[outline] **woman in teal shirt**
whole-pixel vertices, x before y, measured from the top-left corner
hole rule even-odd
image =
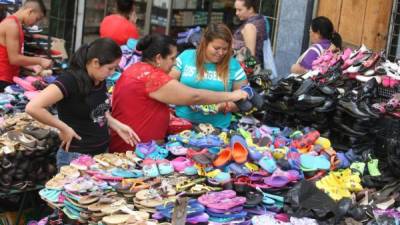
[[[204,33],[199,46],[197,50],[187,50],[181,53],[177,58],[175,68],[171,71],[170,75],[184,84],[192,88],[223,92],[224,91],[233,91],[248,83],[245,73],[237,60],[232,57],[233,53],[232,46],[233,37],[231,32],[227,26],[223,24],[212,24],[207,27]],[[215,127],[226,128],[230,125],[231,117],[231,113],[237,110],[236,105],[232,102],[206,107],[216,109],[215,113],[210,113],[199,110],[195,110],[196,107],[184,106],[176,106],[176,112],[177,116],[184,118],[196,123],[210,123]]]

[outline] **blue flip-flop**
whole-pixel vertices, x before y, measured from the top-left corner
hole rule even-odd
[[[258,164],[265,170],[270,173],[272,173],[277,169],[277,165],[275,161],[271,156],[265,155],[258,161]]]
[[[302,154],[300,157],[301,169],[304,171],[308,171],[325,170],[329,170],[331,166],[330,161],[323,156],[315,156],[308,154]]]
[[[114,168],[111,172],[113,176],[115,176],[125,178],[136,178],[143,177],[143,172],[139,170],[135,169],[127,170],[120,168]]]

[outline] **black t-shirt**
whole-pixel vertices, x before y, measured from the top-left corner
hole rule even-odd
[[[105,116],[105,112],[109,110],[110,106],[105,82],[93,88],[87,96],[79,95],[78,84],[74,76],[68,73],[59,76],[54,84],[60,89],[63,94],[64,98],[57,103],[57,107],[59,119],[61,120],[73,129],[82,139],[78,140],[74,138],[70,146],[70,151],[94,155],[105,152],[108,147],[109,141],[109,134],[107,122]]]

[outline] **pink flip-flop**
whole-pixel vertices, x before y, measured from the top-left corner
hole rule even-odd
[[[185,169],[186,168],[194,165],[194,164],[190,159],[181,156],[176,158],[171,161],[172,165],[173,166],[175,171],[179,172],[183,172]]]
[[[278,169],[269,177],[264,178],[264,183],[272,187],[276,187],[277,188],[286,186],[287,184],[291,182],[296,181],[300,178],[300,175],[298,171],[294,170],[283,171],[279,169]]]
[[[31,84],[31,83],[19,77],[15,76],[13,77],[13,81],[25,90],[28,91],[36,91],[36,88],[32,85]]]
[[[229,209],[242,205],[246,202],[246,198],[244,197],[235,197],[231,198],[225,198],[220,200],[220,201],[208,204],[206,206],[210,208],[223,210],[225,209]]]
[[[218,202],[222,200],[223,199],[227,199],[231,198],[236,197],[236,192],[232,190],[223,190],[225,191],[215,192],[211,192],[204,194],[198,198],[198,200],[201,204],[206,205]]]

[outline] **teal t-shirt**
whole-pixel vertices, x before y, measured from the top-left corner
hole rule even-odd
[[[232,57],[229,63],[229,78],[227,88],[225,88],[224,83],[217,75],[216,70],[216,64],[210,63],[205,64],[205,71],[204,78],[200,81],[196,66],[196,50],[192,49],[183,52],[179,55],[176,61],[176,68],[180,73],[180,82],[190,87],[198,89],[204,89],[221,92],[226,91],[232,91],[233,83],[239,81],[247,80],[245,73],[237,60]],[[196,123],[210,123],[215,127],[226,128],[230,125],[231,113],[224,114],[220,113],[209,115],[205,115],[202,113],[193,111],[189,106],[176,106],[176,112],[177,116],[184,118]]]

